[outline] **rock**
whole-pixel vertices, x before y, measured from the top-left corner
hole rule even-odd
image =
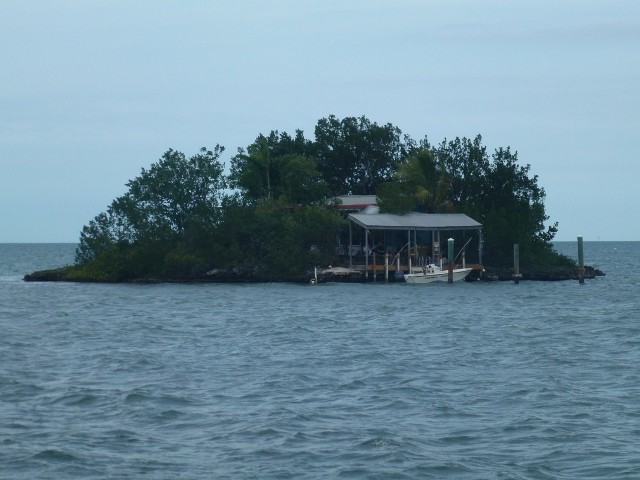
[[[547,281],[555,281],[578,280],[578,272],[577,268],[572,268],[522,269],[520,280]],[[467,278],[468,281],[474,281],[478,280],[487,281],[512,281],[514,278],[513,269],[509,268],[495,268],[487,267],[482,273],[474,271]],[[605,273],[598,269],[589,266],[585,266],[585,270],[584,279],[592,279],[598,276],[605,276]]]
[[[61,268],[39,271],[34,272],[30,274],[24,275],[24,281],[38,281],[42,282],[49,281],[65,281],[67,274],[69,271],[70,267],[61,267]]]

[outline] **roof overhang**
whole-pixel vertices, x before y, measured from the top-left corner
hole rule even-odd
[[[349,220],[367,229],[374,230],[456,230],[481,229],[483,225],[464,214],[434,214],[410,213],[402,215],[392,214],[380,214],[352,213],[348,215]]]

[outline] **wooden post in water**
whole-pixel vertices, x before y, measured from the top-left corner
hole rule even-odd
[[[448,242],[448,283],[453,283],[453,272],[454,252],[454,239],[449,237]]]
[[[377,280],[376,260],[376,254],[375,250],[372,250],[372,263],[373,277],[373,281],[376,282]]]
[[[584,274],[585,270],[584,265],[584,260],[583,239],[582,235],[577,237],[578,245],[578,264],[579,262],[578,271],[579,283],[584,285]]]
[[[408,268],[408,273],[410,274],[412,273],[411,256],[411,239],[410,230],[408,230],[408,237],[407,250],[408,264],[407,262]]]
[[[520,273],[519,268],[519,244],[514,244],[514,272],[513,276],[515,284],[519,284],[519,281],[522,276]]]
[[[385,254],[385,282],[388,282],[389,268],[389,254],[387,251]]]
[[[353,222],[349,221],[349,243],[348,247],[349,257],[349,269],[352,269],[353,266],[352,263],[353,258],[352,253],[352,246],[353,242],[352,235],[352,223]]]
[[[365,244],[364,248],[365,260],[365,280],[368,281],[369,279],[369,273],[368,269],[369,263],[368,265],[369,253],[370,253],[368,245],[369,240],[368,237],[368,230],[365,229]]]

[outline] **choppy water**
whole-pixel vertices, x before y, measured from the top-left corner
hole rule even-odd
[[[580,285],[576,282],[467,283],[420,286],[371,284],[286,285],[107,285],[21,282],[23,274],[73,261],[73,245],[0,245],[0,479],[56,478],[368,478],[505,478],[514,479],[640,478],[640,243],[586,242],[587,263],[603,269],[608,275]],[[574,255],[576,245],[560,243],[557,248]]]

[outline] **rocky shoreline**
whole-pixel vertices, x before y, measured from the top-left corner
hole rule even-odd
[[[555,281],[578,280],[579,278],[577,266],[575,269],[560,268],[543,270],[543,269],[522,270],[520,280],[539,281]],[[467,277],[466,281],[509,281],[514,280],[514,274],[512,269],[501,269],[486,267],[484,272],[474,271]],[[585,266],[584,279],[593,279],[597,277],[607,275],[602,271],[590,266]]]
[[[25,275],[23,280],[29,282],[76,282],[99,283],[263,283],[267,282],[314,283],[341,282],[345,283],[362,282],[366,281],[362,272],[356,272],[345,269],[331,269],[305,272],[299,275],[280,278],[274,278],[255,270],[248,270],[234,269],[229,270],[215,269],[199,275],[193,275],[176,278],[147,278],[116,280],[105,280],[78,276],[74,274],[73,265],[54,269],[38,271]],[[557,268],[555,269],[522,269],[520,281],[555,281],[578,280],[578,268]],[[487,267],[483,271],[473,270],[465,280],[470,282],[481,281],[489,282],[496,281],[510,281],[514,280],[513,270]],[[605,276],[604,272],[593,267],[585,266],[584,279],[593,279],[599,276]],[[393,272],[389,272],[389,281],[394,282]],[[377,280],[384,281],[384,277],[379,274]]]

